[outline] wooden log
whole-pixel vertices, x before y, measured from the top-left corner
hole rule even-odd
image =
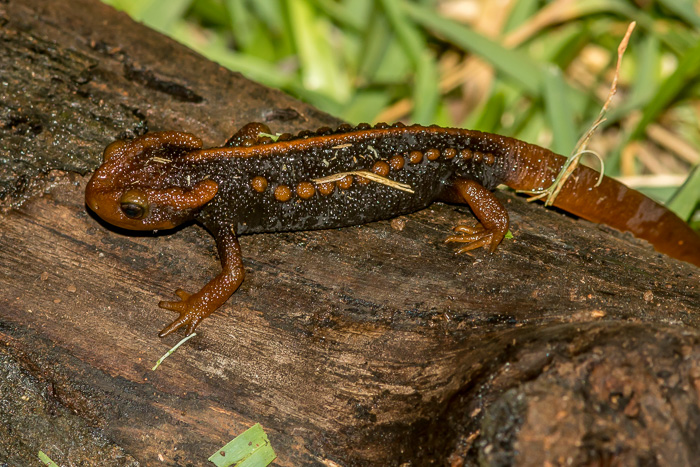
[[[570,463],[574,465],[656,462],[661,465],[689,465],[699,457],[700,333],[700,277],[698,269],[655,253],[648,245],[602,227],[561,215],[507,194],[499,194],[511,213],[514,240],[505,241],[496,254],[453,255],[453,247],[442,242],[453,224],[471,216],[467,208],[439,204],[401,219],[336,230],[241,237],[248,276],[239,291],[154,373],[150,368],[181,336],[155,337],[174,315],[156,306],[179,286],[194,291],[219,271],[212,239],[199,226],[186,227],[172,234],[133,234],[112,229],[84,210],[83,191],[89,172],[99,164],[103,147],[115,138],[168,128],[198,133],[208,145],[222,144],[241,124],[260,119],[279,132],[336,124],[331,117],[225,70],[94,0],[26,1],[0,4],[0,84],[4,85],[0,105],[0,194],[5,209],[0,218],[0,335],[3,381],[0,385],[0,458],[9,464],[30,465],[40,449],[61,464],[104,465],[200,465],[221,446],[256,422],[263,424],[281,465],[517,464]]]

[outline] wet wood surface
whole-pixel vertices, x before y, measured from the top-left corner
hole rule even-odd
[[[150,368],[182,335],[159,339],[156,334],[174,315],[156,306],[179,287],[195,291],[219,271],[213,240],[197,225],[169,234],[133,234],[108,227],[84,209],[83,191],[89,172],[99,164],[103,147],[113,139],[149,130],[178,129],[201,135],[207,145],[220,144],[247,121],[265,121],[277,132],[319,127],[338,121],[282,94],[248,82],[95,1],[32,1],[0,3],[3,45],[0,72],[10,91],[2,94],[0,184],[4,209],[0,219],[0,353],[2,360],[0,461],[30,466],[41,449],[62,465],[204,465],[208,456],[254,423],[262,423],[278,456],[277,465],[445,465],[541,465],[547,462],[577,465],[656,462],[662,465],[689,465],[698,458],[700,427],[700,276],[698,268],[665,257],[631,237],[530,204],[509,194],[499,194],[511,214],[513,239],[505,241],[496,254],[454,255],[454,247],[443,243],[453,225],[472,216],[467,208],[439,204],[397,220],[335,230],[241,237],[247,276],[238,293],[198,328],[198,334],[154,371]]]

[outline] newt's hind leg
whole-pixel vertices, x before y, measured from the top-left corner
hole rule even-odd
[[[451,192],[447,198],[452,202],[467,202],[480,223],[474,226],[458,225],[453,228],[458,233],[447,238],[446,242],[455,242],[468,244],[456,250],[456,253],[465,253],[471,250],[483,247],[488,247],[490,252],[494,252],[508,231],[509,225],[508,213],[505,208],[492,193],[476,181],[458,178],[453,180],[451,184]]]

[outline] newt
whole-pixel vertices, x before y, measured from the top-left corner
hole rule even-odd
[[[247,123],[221,147],[204,149],[202,141],[190,133],[171,131],[148,133],[135,139],[115,141],[104,150],[103,164],[95,171],[86,188],[86,205],[100,217],[115,226],[136,230],[167,230],[192,220],[200,223],[214,236],[223,270],[196,294],[177,289],[178,301],[160,301],[159,307],[177,312],[179,316],[158,334],[163,337],[184,326],[189,336],[201,321],[227,301],[245,279],[238,234],[339,228],[390,218],[425,208],[434,201],[468,204],[479,222],[475,226],[458,225],[446,241],[460,243],[459,254],[483,247],[493,253],[510,228],[508,213],[492,192],[500,183],[517,190],[536,190],[550,187],[566,158],[539,146],[501,135],[454,128],[376,124],[344,125],[270,138],[270,129],[262,123]],[[638,192],[606,176],[597,187],[599,172],[579,165],[565,183],[554,205],[579,217],[608,225],[649,241],[658,251],[700,267],[700,236],[672,212]]]

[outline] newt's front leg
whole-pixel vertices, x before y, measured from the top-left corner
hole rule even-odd
[[[229,297],[235,292],[242,282],[245,274],[242,262],[241,250],[236,235],[229,229],[223,228],[214,233],[217,243],[217,247],[222,265],[222,272],[213,279],[198,292],[194,294],[190,294],[181,289],[176,290],[175,294],[179,297],[181,301],[161,301],[158,305],[162,308],[178,312],[180,316],[158,334],[163,337],[186,325],[186,334],[190,335],[201,321],[226,302]]]

